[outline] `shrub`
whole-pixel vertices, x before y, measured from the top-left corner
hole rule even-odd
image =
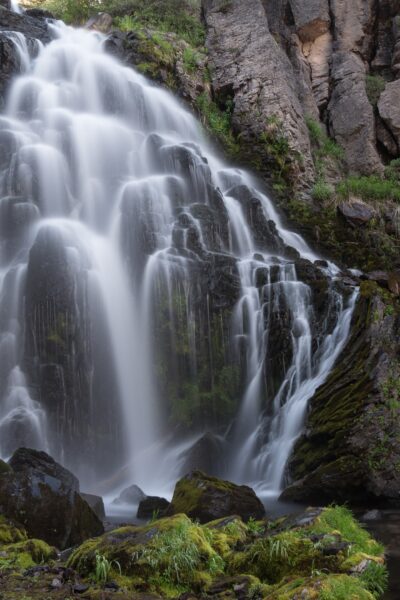
[[[366,90],[368,98],[370,102],[373,106],[376,106],[379,100],[381,93],[384,91],[386,84],[385,80],[380,76],[376,75],[366,75]]]
[[[334,190],[331,185],[327,184],[324,180],[320,180],[315,183],[312,189],[312,196],[315,201],[323,202],[331,199],[334,194]]]
[[[375,597],[379,598],[386,592],[388,585],[388,572],[386,566],[375,562],[371,561],[363,572],[360,576],[360,580],[362,581],[364,585]]]

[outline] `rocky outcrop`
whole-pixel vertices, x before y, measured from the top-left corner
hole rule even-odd
[[[378,106],[379,113],[397,142],[398,149],[400,153],[400,79],[387,84],[385,89],[380,98]]]
[[[167,510],[170,504],[165,498],[154,496],[148,496],[141,500],[138,507],[137,514],[137,519],[152,519],[159,518],[163,516]]]
[[[373,281],[362,282],[359,302],[355,310],[351,337],[333,372],[312,398],[305,432],[296,444],[287,472],[294,482],[283,493],[284,498],[308,502],[318,498],[319,502],[350,501],[356,504],[375,504],[400,506],[400,447],[398,437],[400,422],[400,394],[398,384],[400,372],[398,335],[399,319],[399,309],[397,300]],[[378,273],[376,277],[386,283]]]
[[[197,519],[203,524],[214,520],[232,515],[238,515],[247,522],[250,518],[260,519],[264,516],[265,510],[261,502],[252,489],[247,486],[241,486],[206,475],[199,471],[194,471],[178,481],[175,487],[171,504],[166,514],[170,515],[183,513],[193,519]]]
[[[89,537],[101,534],[104,530],[101,522],[84,499],[79,495],[79,482],[73,474],[54,461],[50,456],[43,452],[21,448],[14,453],[9,462],[11,470],[0,475],[0,505],[1,513],[23,525],[31,537],[39,538],[61,549],[81,543]]]
[[[307,130],[304,120],[304,112],[298,97],[295,72],[288,58],[270,31],[264,9],[260,0],[251,0],[245,3],[236,0],[226,3],[210,0],[203,3],[207,29],[207,42],[213,91],[218,103],[222,108],[232,102],[232,123],[234,130],[241,134],[241,139],[247,147],[251,146],[258,157],[261,170],[266,174],[274,158],[281,161],[294,185],[300,187],[313,179],[313,169]],[[280,133],[279,124],[284,124],[284,134]]]

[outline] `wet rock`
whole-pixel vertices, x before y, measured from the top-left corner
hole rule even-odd
[[[43,43],[49,43],[52,38],[50,31],[46,23],[41,19],[35,18],[31,16],[17,13],[5,10],[0,10],[0,31],[3,30],[14,31],[22,33],[31,38],[35,38],[39,40]]]
[[[226,467],[226,441],[220,437],[208,432],[195,442],[189,449],[184,452],[182,457],[183,461],[183,466],[181,470],[186,473],[195,470],[200,470],[210,475],[215,475],[223,473]]]
[[[128,504],[137,505],[146,498],[146,494],[143,492],[139,486],[133,484],[127,488],[121,491],[119,496],[113,500],[113,504]]]
[[[81,594],[86,592],[87,591],[88,591],[90,586],[85,584],[75,584],[72,588],[73,593],[77,594]]]
[[[80,543],[91,536],[99,535],[104,531],[102,524],[89,506],[79,495],[79,482],[75,476],[56,462],[45,453],[20,447],[14,454],[8,462],[13,471],[0,476],[0,505],[2,513],[19,522],[24,526],[31,537],[41,539],[62,549]]]
[[[50,11],[38,8],[34,8],[30,9],[26,9],[24,14],[27,16],[40,19],[55,19],[54,15],[50,12]]]
[[[80,494],[83,499],[90,507],[99,519],[101,521],[105,521],[105,511],[103,499],[102,497],[96,495],[84,493],[81,492]]]
[[[176,514],[183,513],[193,519],[197,519],[202,523],[206,523],[216,519],[232,515],[238,515],[247,521],[251,517],[259,519],[265,515],[265,509],[253,490],[247,486],[241,486],[206,475],[199,471],[194,471],[183,478],[176,484],[171,504],[168,510],[168,514]]]
[[[388,288],[389,275],[387,272],[383,271],[372,271],[366,275],[366,278],[371,281],[376,281],[380,286]]]
[[[356,201],[352,202],[348,202],[342,203],[338,206],[338,214],[342,216],[350,226],[355,227],[361,227],[366,225],[373,219],[375,215],[375,211],[365,203]]]
[[[102,12],[90,18],[85,25],[85,29],[95,30],[100,32],[105,33],[109,32],[112,27],[113,23],[113,18],[110,14]]]
[[[383,514],[380,510],[376,509],[374,509],[365,513],[361,518],[361,520],[366,522],[371,521],[375,521],[380,520],[383,518]]]
[[[151,496],[147,496],[146,498],[140,501],[137,513],[137,518],[142,519],[149,519],[155,516],[159,518],[165,514],[170,504],[166,499],[159,497]]]

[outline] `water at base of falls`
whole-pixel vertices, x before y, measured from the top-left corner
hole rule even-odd
[[[6,457],[22,444],[45,449],[84,479],[87,487],[108,491],[136,482],[149,493],[169,490],[188,465],[196,466],[192,448],[204,443],[204,433],[221,451],[218,472],[236,481],[262,485],[274,493],[283,486],[286,461],[304,424],[307,403],[317,387],[326,379],[348,336],[356,292],[341,287],[334,265],[320,263],[300,236],[284,228],[270,200],[246,172],[229,168],[214,154],[195,119],[172,96],[104,53],[104,37],[92,32],[71,29],[59,23],[50,25],[55,38],[48,46],[26,44],[21,36],[9,33],[22,70],[12,83],[4,115],[0,115],[1,173],[1,228],[0,363],[0,455]],[[317,278],[325,282],[323,307],[315,308],[309,280]]]

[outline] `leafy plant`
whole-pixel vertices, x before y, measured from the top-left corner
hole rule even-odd
[[[373,106],[376,106],[383,91],[384,91],[386,84],[385,80],[381,76],[377,75],[366,75],[366,90],[368,98],[370,102]]]
[[[314,200],[322,202],[330,200],[334,194],[334,190],[333,187],[322,180],[318,180],[313,187],[311,193]]]
[[[114,565],[116,567],[121,575],[121,567],[118,561],[114,560],[110,561],[103,555],[97,552],[96,551],[95,560],[95,565],[94,578],[97,583],[104,584],[109,580],[110,574]]]
[[[254,519],[254,517],[250,517],[247,523],[247,528],[250,534],[259,535],[263,533],[265,529],[263,525],[259,522]]]
[[[368,590],[377,598],[381,597],[386,591],[388,586],[388,572],[386,566],[375,562],[371,561],[363,572],[360,576],[360,579]]]

